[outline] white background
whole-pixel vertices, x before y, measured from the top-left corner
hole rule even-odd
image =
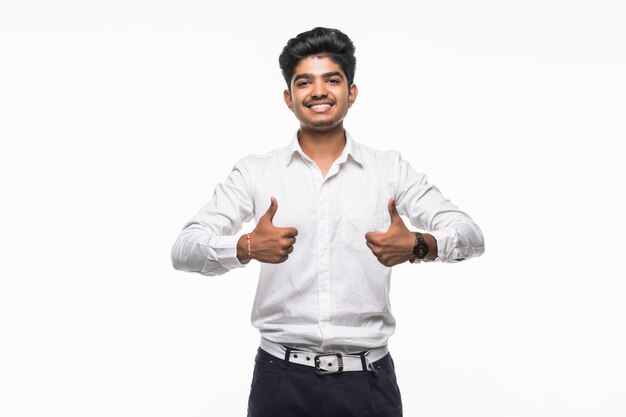
[[[626,209],[624,153],[626,101],[626,8],[621,1],[429,1],[409,2],[179,1],[6,1],[0,7],[0,279],[0,416],[244,416],[258,333],[248,322],[259,264],[215,278],[173,271],[168,252],[182,226],[212,196],[215,185],[225,179],[237,158],[287,145],[298,124],[281,99],[284,85],[276,59],[288,39],[315,26],[338,27],[356,43],[359,96],[345,123],[355,139],[378,149],[396,149],[483,228],[487,248],[485,256],[462,264],[399,265],[393,271],[392,303],[399,327],[390,341],[407,416],[626,416],[626,277],[622,264]]]

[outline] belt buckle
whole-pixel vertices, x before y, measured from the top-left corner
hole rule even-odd
[[[343,371],[343,359],[341,354],[337,353],[331,354],[324,354],[316,355],[314,359],[315,361],[315,365],[316,373],[319,375],[333,374],[338,373]],[[322,361],[324,357],[337,357],[337,370],[329,370],[321,368],[320,366],[323,362]],[[328,367],[333,366],[333,363],[328,363]]]

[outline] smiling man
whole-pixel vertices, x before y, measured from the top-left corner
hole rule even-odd
[[[480,228],[395,151],[378,151],[355,141],[344,128],[343,121],[359,92],[353,82],[356,63],[353,42],[338,29],[316,28],[289,40],[278,60],[287,84],[283,99],[301,125],[288,145],[261,155],[248,155],[236,162],[228,178],[216,187],[213,198],[185,225],[171,251],[174,268],[214,276],[257,260],[261,264],[251,323],[260,330],[261,337],[254,368],[248,406],[248,417],[365,416],[393,417],[402,415],[401,397],[387,343],[396,328],[389,301],[391,267],[407,261],[418,265],[422,261],[457,262],[481,255],[485,248]],[[254,218],[257,226],[249,233],[240,233],[243,223]],[[408,229],[399,214],[405,215],[414,227],[424,232]]]

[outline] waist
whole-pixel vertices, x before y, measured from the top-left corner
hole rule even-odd
[[[323,352],[352,353],[387,345],[389,337],[394,333],[396,323],[393,319],[376,317],[371,319],[366,325],[355,325],[336,324],[328,322],[324,323],[319,323],[300,318],[301,323],[291,323],[292,319],[285,319],[266,321],[259,320],[252,323],[258,329],[262,338],[278,343],[306,350]]]
[[[263,350],[275,357],[282,359],[284,359],[287,352],[287,348],[294,352],[299,352],[308,353],[313,356],[318,355],[338,354],[339,353],[349,356],[357,356],[363,353],[371,363],[381,359],[386,356],[389,352],[387,344],[379,347],[365,349],[360,351],[348,352],[338,352],[314,350],[296,345],[283,344],[271,341],[262,337],[261,336],[260,346]]]

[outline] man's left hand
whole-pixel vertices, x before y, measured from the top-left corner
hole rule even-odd
[[[386,232],[381,232],[371,231],[365,234],[366,243],[381,264],[390,267],[408,261],[414,257],[412,250],[416,240],[415,234],[406,227],[395,206],[395,197],[392,197],[388,204],[388,208],[391,218],[391,224]]]

